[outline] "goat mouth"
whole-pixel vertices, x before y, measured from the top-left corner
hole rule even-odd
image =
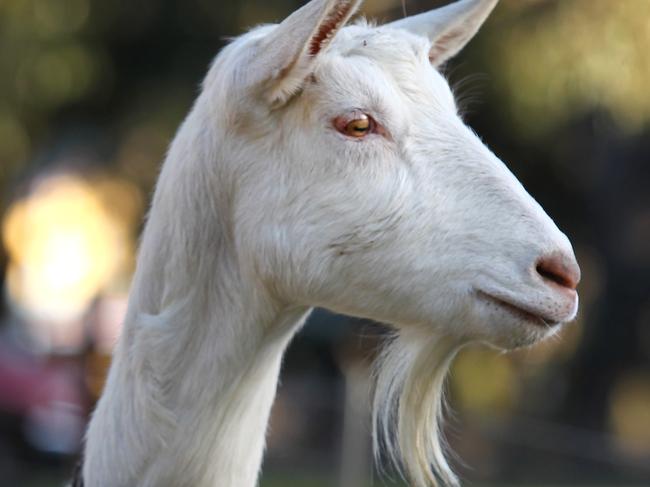
[[[525,308],[515,303],[482,291],[477,291],[478,296],[484,300],[491,303],[524,321],[538,326],[547,328],[554,327],[560,324],[561,322],[549,318],[540,314],[536,313],[528,308]]]

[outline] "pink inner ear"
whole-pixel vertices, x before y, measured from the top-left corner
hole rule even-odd
[[[429,56],[429,60],[434,64],[437,60],[437,59],[443,56],[445,52],[447,52],[450,47],[448,44],[453,41],[457,39],[461,34],[461,32],[452,30],[452,31],[448,33],[443,35],[436,40],[430,51]]]
[[[326,19],[321,24],[310,42],[308,54],[313,57],[317,55],[331,38],[333,33],[338,29],[349,13],[353,5],[352,2],[347,2],[337,7],[337,9],[327,15]]]

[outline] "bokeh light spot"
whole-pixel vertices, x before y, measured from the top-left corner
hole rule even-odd
[[[24,313],[36,320],[61,321],[77,319],[100,290],[104,288],[129,264],[132,251],[130,229],[126,223],[115,214],[107,210],[101,197],[93,185],[79,177],[71,175],[59,175],[40,180],[30,194],[14,203],[7,212],[2,228],[3,239],[10,258],[8,270],[8,287],[10,298]]]

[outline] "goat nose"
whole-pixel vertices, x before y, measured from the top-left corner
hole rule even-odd
[[[536,268],[536,272],[543,280],[551,282],[563,288],[575,290],[580,280],[580,269],[574,257],[563,253],[556,253],[541,258],[537,261]]]

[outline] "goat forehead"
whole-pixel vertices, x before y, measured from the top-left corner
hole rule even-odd
[[[330,56],[341,59],[347,66],[348,75],[342,76],[347,79],[355,71],[363,77],[372,76],[372,84],[380,85],[379,79],[390,79],[400,93],[420,105],[425,99],[436,100],[436,104],[456,112],[454,97],[444,77],[431,66],[428,57],[431,46],[429,39],[403,30],[389,27],[372,27],[365,23],[346,26],[334,39],[330,51]]]
[[[419,63],[426,59],[430,46],[428,39],[415,35],[403,30],[381,27],[373,27],[365,23],[344,27],[334,39],[331,48],[332,52],[344,56],[361,56],[385,62]]]

